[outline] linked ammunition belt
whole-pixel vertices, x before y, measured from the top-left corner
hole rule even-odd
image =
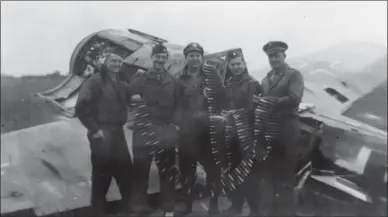
[[[226,130],[225,139],[226,149],[229,150],[226,154],[226,158],[228,162],[227,168],[223,171],[221,179],[222,191],[225,193],[234,190],[238,186],[243,183],[246,177],[250,174],[252,167],[255,153],[255,149],[253,141],[253,127],[250,123],[250,119],[251,115],[246,109],[231,110],[230,112],[233,118],[234,127],[229,124],[226,125]],[[235,168],[231,171],[231,162],[230,158],[231,154],[230,149],[230,141],[234,134],[230,129],[236,129],[238,138],[243,152],[243,158],[240,164]]]
[[[251,113],[250,115],[247,109],[241,109],[228,111],[232,114],[233,121],[228,123],[225,127],[225,143],[227,152],[225,157],[228,162],[227,167],[223,169],[221,180],[222,189],[223,193],[232,191],[245,181],[246,177],[251,173],[253,163],[263,161],[267,158],[271,151],[274,140],[280,135],[281,129],[281,120],[279,116],[272,112],[275,104],[275,99],[267,97],[261,97],[254,112],[254,122],[253,127],[250,120],[252,115]],[[242,161],[231,171],[231,161],[230,142],[235,133],[231,131],[234,129],[237,131],[237,136],[239,140],[243,153]]]
[[[135,129],[139,131],[141,135],[144,140],[146,146],[151,146],[151,151],[150,155],[154,157],[157,162],[163,160],[160,156],[164,152],[164,148],[161,145],[160,141],[156,138],[156,133],[152,126],[153,125],[150,114],[146,109],[146,102],[143,100],[138,100],[131,105],[136,108],[135,119],[134,124],[135,122]],[[175,176],[175,182],[177,182],[179,178],[178,169],[174,167],[172,168],[160,168],[162,173],[163,173],[169,170],[174,170]],[[171,177],[170,181],[173,181],[173,177]]]
[[[135,114],[135,126],[137,130],[139,130],[140,133],[145,142],[146,145],[149,146],[153,147],[153,152],[155,149],[155,147],[161,143],[156,139],[156,133],[152,128],[152,123],[151,121],[149,112],[145,109],[146,107],[146,102],[143,100],[137,100],[136,102],[132,103],[132,107],[133,105],[137,110]],[[156,153],[152,153],[153,155]]]
[[[210,140],[212,147],[212,153],[214,157],[215,164],[222,169],[225,165],[222,164],[226,161],[223,161],[223,154],[220,147],[223,145],[224,139],[223,133],[224,129],[223,125],[220,123],[219,119],[213,117],[213,115],[218,115],[221,111],[221,97],[219,97],[220,91],[222,87],[222,81],[217,73],[216,69],[212,70],[208,70],[204,67],[205,87],[210,89],[207,93],[208,110],[209,114]]]
[[[256,150],[257,160],[260,161],[264,161],[269,155],[272,149],[273,142],[279,137],[281,133],[281,129],[282,125],[280,116],[273,112],[273,109],[276,102],[276,99],[269,97],[260,97],[258,104],[255,110],[254,127],[254,136],[255,140],[254,142],[257,146]]]

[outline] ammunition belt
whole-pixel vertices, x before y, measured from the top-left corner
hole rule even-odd
[[[223,171],[221,179],[222,190],[224,193],[229,192],[233,190],[243,183],[246,177],[250,174],[253,163],[254,155],[255,154],[253,140],[253,127],[250,123],[250,119],[251,115],[247,109],[239,109],[230,111],[232,115],[233,119],[233,123],[237,132],[237,136],[239,140],[241,147],[243,151],[243,158],[240,164],[235,168],[231,171],[231,167],[230,156],[232,154],[230,151],[230,139],[232,138],[233,132],[229,131],[234,128],[230,125],[226,125],[226,148],[230,152],[226,153],[226,157],[228,161],[228,167]]]
[[[282,124],[280,116],[272,111],[274,107],[277,100],[271,97],[260,97],[257,106],[255,110],[254,127],[254,142],[256,145],[256,153],[258,161],[264,161],[269,155],[272,149],[273,142],[280,136]]]
[[[157,132],[153,131],[151,119],[151,114],[145,109],[147,105],[145,101],[143,100],[132,103],[132,107],[133,105],[137,110],[134,116],[135,116],[134,121],[136,129],[139,130],[139,131],[147,146],[151,146],[153,147],[153,151],[155,150],[154,147],[155,147],[161,143],[156,139],[156,133]],[[156,153],[152,153],[153,155]]]
[[[135,118],[134,119],[135,129],[140,131],[141,136],[144,140],[146,146],[151,146],[151,151],[149,154],[154,157],[157,162],[163,160],[160,156],[164,152],[164,148],[161,145],[159,140],[157,139],[155,129],[151,126],[153,125],[151,115],[147,109],[145,109],[147,105],[144,100],[138,100],[131,105],[136,108]],[[177,183],[179,179],[180,174],[176,167],[171,168],[160,168],[162,173],[166,172],[169,170],[174,170],[175,178],[175,183]],[[173,181],[172,176],[170,181]]]
[[[222,100],[219,96],[222,85],[222,81],[218,74],[216,70],[204,70],[205,84],[205,88],[211,89],[207,93],[206,99],[207,98],[209,117],[210,136],[210,140],[212,147],[212,153],[214,157],[215,164],[220,168],[224,167],[223,155],[220,146],[223,144],[224,140],[223,134],[224,128],[223,126],[217,118],[213,118],[213,114],[214,115],[220,114],[221,110],[221,100]]]
[[[242,184],[246,178],[251,173],[252,167],[254,162],[260,162],[265,160],[270,153],[274,140],[277,139],[281,131],[281,121],[280,116],[272,112],[275,104],[275,99],[268,97],[261,97],[254,112],[254,123],[252,127],[250,120],[252,114],[249,113],[247,109],[241,109],[228,111],[232,114],[233,119],[233,123],[228,123],[225,127],[225,144],[227,152],[225,157],[228,162],[222,173],[221,184],[223,193],[232,191]],[[241,163],[231,170],[231,157],[230,141],[234,134],[232,131],[235,127],[237,134],[243,153],[243,157]]]

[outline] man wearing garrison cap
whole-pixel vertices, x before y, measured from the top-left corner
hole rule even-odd
[[[109,48],[100,54],[101,65],[100,72],[95,74],[85,82],[82,87],[75,107],[75,113],[81,122],[88,130],[87,136],[90,143],[92,171],[91,204],[93,212],[93,216],[99,216],[106,212],[106,201],[105,197],[111,182],[113,176],[119,188],[124,203],[122,207],[129,208],[129,203],[131,179],[134,175],[132,168],[132,163],[123,130],[123,126],[127,120],[127,106],[129,103],[131,95],[128,85],[119,79],[119,74],[121,70],[123,61],[119,48]]]
[[[215,191],[215,194],[218,194],[218,183],[220,173],[214,161],[212,153],[210,141],[209,118],[208,108],[206,96],[205,77],[205,69],[213,73],[217,73],[216,69],[212,67],[207,67],[203,66],[203,61],[204,49],[197,43],[190,43],[184,48],[183,52],[186,62],[185,66],[181,71],[177,73],[177,79],[183,85],[182,97],[179,102],[176,116],[180,130],[180,140],[178,144],[179,150],[179,166],[181,173],[182,196],[178,202],[175,211],[175,216],[182,216],[192,212],[193,194],[193,189],[196,179],[196,166],[198,161],[203,165],[207,175],[208,187]],[[212,196],[210,200],[209,213],[218,213],[218,206],[217,197]]]
[[[299,71],[289,66],[285,61],[286,56],[285,51],[289,48],[286,43],[279,41],[272,41],[264,45],[263,50],[267,55],[272,69],[261,82],[263,96],[276,97],[277,103],[274,111],[282,117],[282,133],[273,148],[267,160],[262,163],[262,175],[265,185],[260,185],[260,196],[264,200],[260,200],[258,209],[262,211],[261,215],[277,215],[281,216],[290,215],[295,212],[296,205],[294,199],[295,176],[294,172],[296,161],[296,148],[300,133],[298,122],[298,108],[303,96],[304,88],[304,83],[302,75]]]
[[[179,86],[175,79],[170,73],[166,71],[165,66],[169,54],[165,46],[161,44],[157,44],[152,48],[151,58],[153,63],[153,67],[143,74],[137,76],[130,85],[132,94],[140,98],[146,102],[146,106],[138,109],[144,109],[150,114],[149,117],[152,124],[151,127],[155,133],[156,140],[159,141],[158,148],[164,150],[156,154],[155,159],[160,175],[160,195],[161,209],[154,210],[148,205],[147,198],[148,192],[149,174],[153,157],[152,153],[153,149],[152,145],[146,145],[144,135],[140,134],[140,129],[134,128],[133,143],[134,170],[136,175],[134,175],[135,181],[133,187],[134,192],[132,211],[143,216],[150,212],[155,211],[153,214],[158,215],[162,215],[173,212],[174,205],[175,183],[176,170],[175,169],[175,146],[179,137],[178,128],[174,123],[173,116],[175,107],[179,97]]]

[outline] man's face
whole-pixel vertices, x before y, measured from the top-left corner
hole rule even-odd
[[[109,54],[107,57],[105,64],[106,66],[107,71],[111,73],[118,73],[121,69],[123,62],[123,60],[119,55],[115,54]]]
[[[168,59],[168,54],[166,53],[158,53],[160,54],[156,54],[152,55],[153,67],[156,69],[160,69],[158,70],[164,69],[164,67]]]
[[[197,52],[189,52],[186,57],[186,62],[188,66],[195,68],[197,68],[201,66],[203,61],[203,57],[201,53]]]
[[[242,57],[238,57],[229,61],[228,66],[231,71],[233,75],[240,75],[244,73],[246,66],[246,65]]]
[[[283,52],[275,52],[277,53],[273,53],[268,55],[269,61],[270,64],[272,68],[276,68],[281,67],[285,64],[285,53]]]

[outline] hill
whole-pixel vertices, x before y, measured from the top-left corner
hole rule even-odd
[[[52,88],[59,84],[66,77],[58,75],[56,76],[49,75],[43,76],[26,76],[18,78],[1,74],[1,133],[3,133],[51,122],[56,120],[54,116],[59,114],[59,112],[55,110],[53,106],[49,105],[43,101],[34,96],[35,93],[44,91]]]
[[[345,73],[357,73],[383,56],[387,52],[387,48],[381,45],[369,42],[353,41],[348,41],[311,54],[303,57],[304,60],[312,61],[316,62],[320,61],[330,63],[331,68],[335,69],[340,72]]]
[[[363,42],[352,41],[339,44],[310,54],[299,57],[287,57],[287,61],[291,66],[300,70],[307,77],[316,70],[325,70],[336,76],[340,77],[344,75],[352,76],[355,73],[359,73],[366,69],[378,61],[379,59],[386,58],[387,48],[384,46],[368,42]],[[262,69],[253,71],[252,74],[261,78],[270,70],[269,66]]]
[[[377,86],[385,79],[387,78],[387,54],[385,54],[385,55],[364,68],[357,73],[355,74],[342,74],[339,79],[345,80],[350,84],[354,85],[357,90],[363,94],[365,94],[371,91]]]

